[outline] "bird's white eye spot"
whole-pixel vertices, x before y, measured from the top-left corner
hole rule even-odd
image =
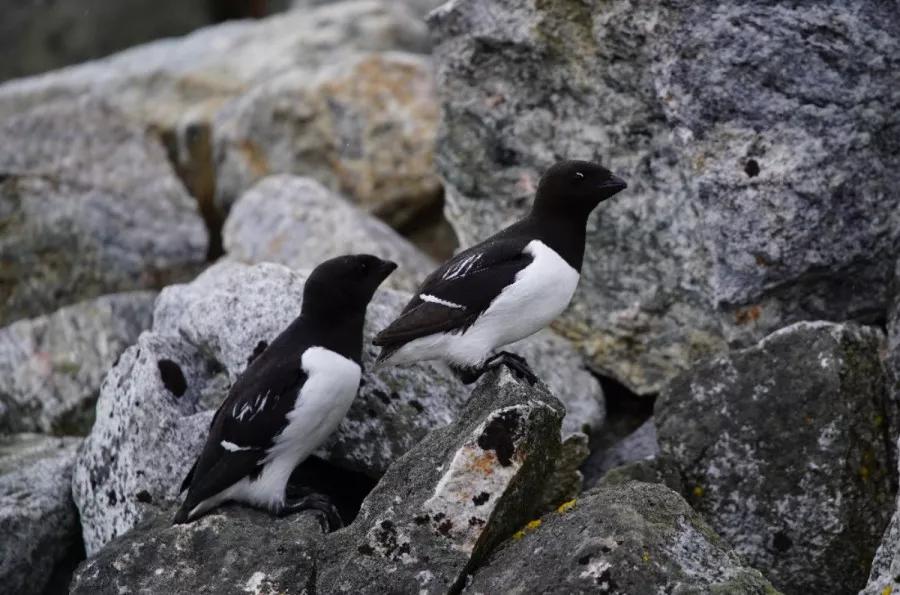
[[[576,172],[575,175],[578,179],[584,178],[584,174],[581,172]]]

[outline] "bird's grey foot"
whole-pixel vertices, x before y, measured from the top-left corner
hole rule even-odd
[[[523,379],[531,385],[534,385],[538,380],[537,376],[530,367],[524,358],[516,354],[502,350],[490,358],[485,364],[484,368],[486,369],[504,365],[518,378]]]
[[[279,513],[279,517],[283,517],[305,511],[314,511],[318,513],[317,517],[322,526],[324,532],[330,532],[342,528],[344,525],[337,508],[333,505],[327,496],[317,493],[308,493],[310,494],[294,499],[288,499]]]

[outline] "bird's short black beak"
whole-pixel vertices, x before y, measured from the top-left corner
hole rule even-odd
[[[603,193],[606,198],[608,198],[621,191],[627,188],[627,183],[619,177],[613,175],[600,184],[599,188]]]
[[[392,261],[382,260],[379,269],[382,274],[382,279],[387,278],[392,272],[398,268],[398,265]]]

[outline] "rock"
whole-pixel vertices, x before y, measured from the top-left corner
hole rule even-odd
[[[425,212],[440,204],[441,186],[433,167],[434,144],[437,131],[438,108],[427,58],[410,53],[370,53],[336,61],[312,75],[306,70],[293,70],[259,85],[220,110],[213,124],[217,176],[216,201],[220,210],[226,212],[241,193],[268,173],[289,173],[312,177],[331,189],[340,192],[397,228],[407,227]]]
[[[492,555],[484,566],[477,569],[465,593],[703,593],[773,594],[777,592],[759,572],[747,566],[678,494],[661,485],[636,482],[598,488],[585,493],[578,499],[528,524]]]
[[[880,355],[883,345],[883,334],[869,327],[817,322],[794,324],[767,337],[756,346],[711,359],[678,378],[662,396],[655,410],[661,452],[675,458],[681,469],[691,504],[738,552],[786,592],[852,592],[864,586],[868,567],[888,520],[893,478],[886,440],[886,383]]]
[[[88,433],[93,422],[93,408],[103,377],[126,348],[135,342],[140,332],[150,326],[155,292],[134,292],[104,296],[63,308],[50,315],[19,321],[0,330],[0,432],[36,432],[83,435]]]
[[[215,511],[190,524],[171,526],[171,516],[157,517],[142,524],[109,544],[79,568],[70,591],[74,594],[117,594],[125,592],[158,593],[291,593],[312,592],[316,575],[316,554],[322,535],[321,525],[315,517],[307,513],[276,519],[266,513],[243,507],[234,506]]]
[[[5,305],[0,310],[1,324],[55,310],[59,307],[107,293],[162,286],[196,271],[205,259],[207,233],[192,201],[176,178],[159,143],[107,105],[87,98],[44,105],[0,122],[0,257],[5,262],[0,280],[0,294]]]
[[[868,581],[864,589],[860,591],[860,595],[884,595],[900,591],[900,498],[898,498],[892,517],[879,545],[872,563]]]
[[[348,529],[331,535],[323,552],[316,592],[331,593],[390,592],[457,593],[468,571],[480,562],[494,545],[511,534],[534,514],[546,479],[560,450],[559,435],[564,408],[547,391],[517,382],[507,370],[491,373],[480,382],[457,422],[431,433],[406,455],[394,463],[364,502],[357,519]]]
[[[136,345],[126,351],[102,384],[97,407],[97,421],[80,454],[72,487],[81,514],[88,554],[96,553],[102,544],[130,529],[142,518],[173,506],[178,500],[178,488],[203,443],[212,413],[254,354],[277,336],[300,311],[304,275],[278,264],[248,265],[223,261],[209,268],[190,284],[166,287],[157,300],[152,330],[143,334]],[[391,463],[421,441],[428,432],[452,422],[469,395],[469,388],[462,385],[445,366],[430,363],[371,371],[378,350],[367,343],[362,360],[366,371],[360,393],[337,432],[316,454],[340,467],[378,479]],[[371,337],[393,319],[409,298],[407,294],[382,289],[369,307],[364,337]],[[571,388],[590,385],[577,377],[587,373],[573,366]],[[567,390],[562,396],[575,399],[576,393]],[[602,399],[600,390],[591,397]]]
[[[403,0],[398,3],[410,10],[416,17],[423,18],[432,10],[443,4],[447,0]],[[311,7],[319,6],[339,2],[347,0],[293,0],[292,5],[292,9],[307,9]]]
[[[362,0],[337,3],[312,10],[293,11],[256,21],[241,21],[205,28],[184,37],[154,42],[99,60],[40,76],[8,82],[0,87],[0,120],[29,107],[57,99],[70,100],[85,95],[104,98],[133,120],[158,133],[164,141],[172,161],[213,230],[224,217],[214,206],[216,171],[213,156],[213,117],[224,103],[283,73],[301,71],[311,78],[317,70],[354,54],[392,50],[426,51],[429,45],[424,24],[407,12],[386,1]]]
[[[604,452],[595,465],[595,473],[601,475],[614,468],[630,463],[651,459],[659,454],[659,447],[656,428],[653,418],[650,418],[633,432]]]
[[[264,178],[241,196],[232,209],[223,230],[224,247],[230,259],[245,263],[276,262],[300,270],[310,270],[326,259],[347,253],[371,253],[398,263],[399,267],[386,281],[386,286],[411,292],[437,265],[383,222],[354,207],[342,198],[312,179],[281,175]]]
[[[6,592],[25,595],[42,593],[56,570],[69,557],[80,549],[77,512],[72,502],[70,490],[71,469],[80,440],[73,438],[53,438],[31,434],[0,435],[0,534],[4,535],[0,543],[0,579]]]
[[[632,481],[638,481],[646,483],[657,483],[665,485],[670,489],[679,493],[684,493],[684,485],[677,462],[671,457],[658,455],[651,458],[629,462],[609,470],[596,483],[600,486],[607,486],[620,485]]]
[[[653,394],[698,358],[724,350],[729,343],[747,346],[773,330],[800,319],[878,320],[885,311],[885,282],[897,235],[899,211],[893,207],[900,155],[886,138],[893,138],[900,98],[894,93],[900,50],[900,23],[891,7],[873,2],[852,11],[842,5],[808,7],[727,2],[633,2],[626,0],[589,4],[558,0],[536,3],[490,0],[483,2],[448,2],[429,15],[443,115],[436,162],[445,184],[448,216],[464,247],[489,235],[527,210],[540,173],[560,157],[599,159],[629,180],[629,190],[601,207],[589,224],[585,266],[579,292],[559,328],[579,343],[594,368],[641,394]]]

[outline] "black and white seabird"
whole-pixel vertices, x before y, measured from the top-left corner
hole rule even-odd
[[[578,284],[584,253],[587,218],[598,204],[626,188],[626,183],[599,164],[575,160],[558,162],[549,169],[540,180],[531,212],[526,217],[481,243],[459,253],[428,276],[397,319],[375,337],[373,344],[383,347],[377,362],[388,364],[401,364],[434,359],[446,360],[466,382],[473,382],[488,368],[502,363],[533,383],[536,378],[522,358],[505,351],[487,359],[495,349],[527,337],[545,327],[567,307]]]
[[[300,315],[252,362],[231,388],[227,397],[214,416],[204,448],[181,486],[189,491],[173,523],[189,522],[225,501],[238,501],[279,514],[307,508],[318,508],[334,519],[333,507],[323,505],[322,496],[313,494],[294,502],[286,501],[287,482],[294,468],[312,453],[339,425],[357,393],[361,376],[361,357],[364,320],[367,306],[377,287],[398,265],[369,255],[335,257],[319,265],[305,282]]]

